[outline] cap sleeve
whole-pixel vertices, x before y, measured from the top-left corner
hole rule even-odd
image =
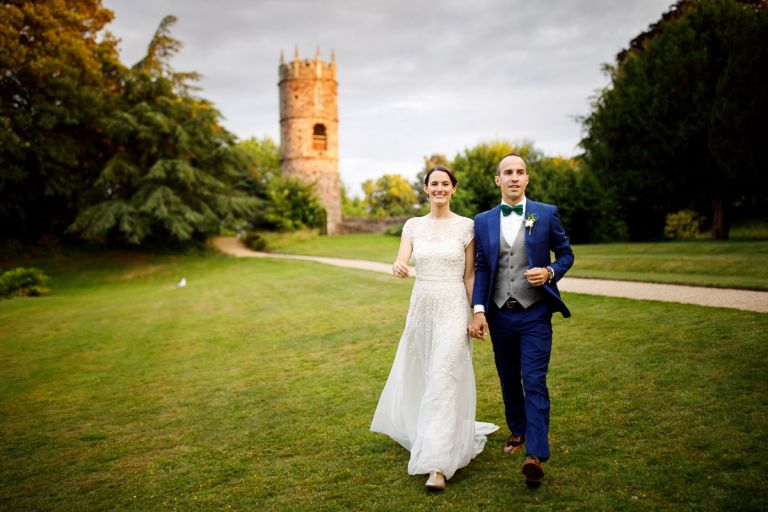
[[[465,247],[473,240],[474,236],[474,222],[472,219],[468,219],[465,225],[464,234],[462,242],[464,247]]]
[[[409,218],[405,223],[402,230],[402,235],[406,237],[413,243],[414,220],[414,218]]]

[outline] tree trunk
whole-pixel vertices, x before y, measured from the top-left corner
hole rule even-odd
[[[713,210],[712,227],[711,231],[713,240],[728,240],[731,225],[729,202],[722,196],[716,196],[713,201]]]

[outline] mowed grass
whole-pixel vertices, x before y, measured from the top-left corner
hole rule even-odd
[[[610,279],[762,290],[768,290],[768,241],[718,241],[696,240],[681,242],[631,243],[573,246],[576,261],[568,276],[575,277]],[[323,237],[283,246],[278,252],[391,262],[395,259],[400,238],[383,234],[361,234]]]
[[[49,297],[0,301],[0,510],[159,510],[759,510],[768,508],[768,375],[768,314],[568,294],[564,296],[575,316],[554,321],[555,339],[549,380],[552,397],[551,439],[553,453],[542,488],[527,490],[519,473],[522,457],[502,454],[506,428],[490,437],[485,451],[451,480],[444,494],[426,494],[422,478],[406,475],[408,453],[387,437],[368,432],[370,419],[389,370],[404,321],[412,280],[304,262],[200,256],[168,257],[112,254],[51,262],[44,267],[54,276]],[[474,356],[478,395],[478,419],[503,424],[503,411],[489,342],[476,342]],[[189,282],[183,290],[174,288],[181,276]]]

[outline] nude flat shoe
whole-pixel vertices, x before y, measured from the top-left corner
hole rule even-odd
[[[431,472],[426,482],[426,487],[431,490],[441,491],[445,489],[446,483],[444,475],[440,472]]]

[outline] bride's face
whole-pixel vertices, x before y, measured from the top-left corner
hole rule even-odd
[[[456,189],[456,188],[452,183],[449,175],[443,171],[433,171],[430,175],[427,183],[424,187],[424,191],[428,196],[430,204],[437,206],[449,204],[452,196]]]

